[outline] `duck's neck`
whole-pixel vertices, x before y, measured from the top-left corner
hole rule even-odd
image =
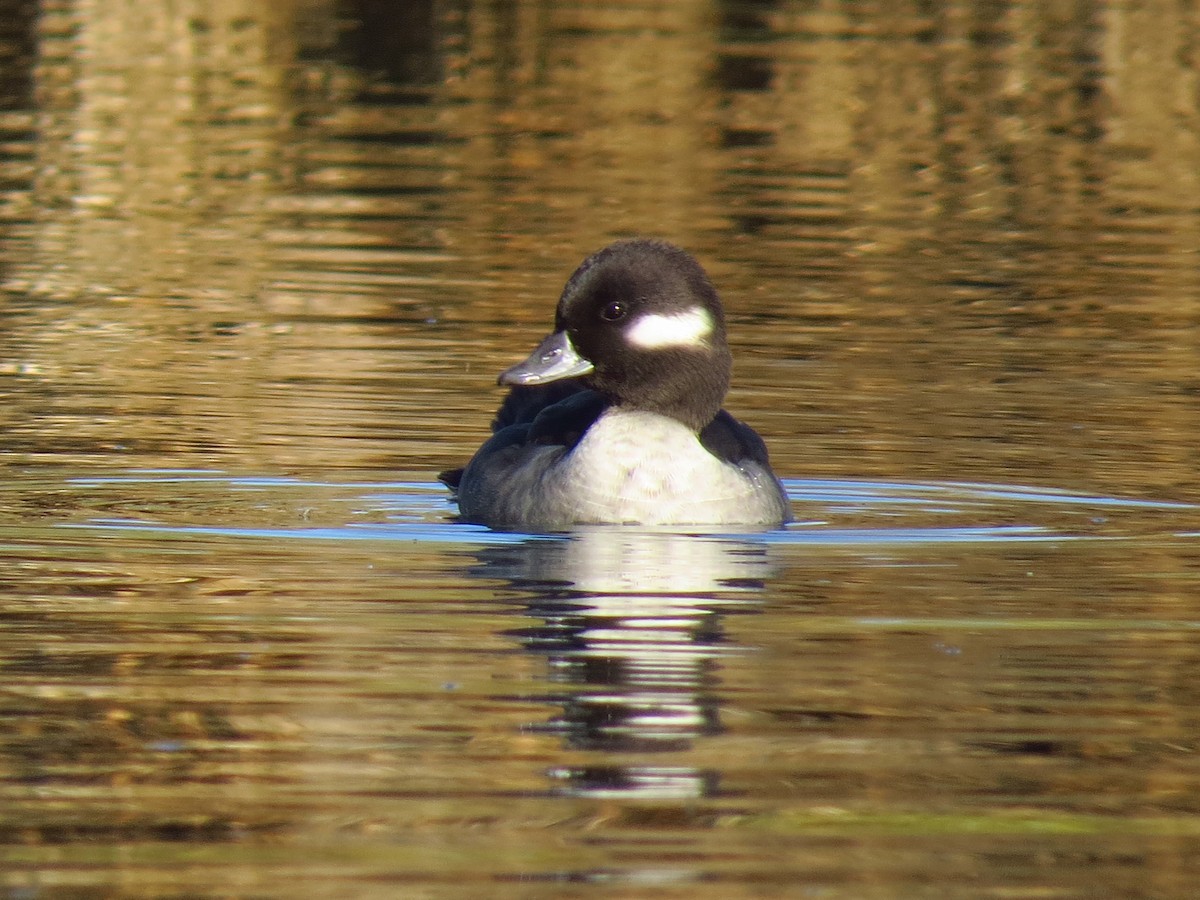
[[[729,384],[730,363],[727,351],[723,354],[711,352],[704,353],[676,354],[674,359],[658,361],[644,370],[630,373],[633,377],[622,380],[619,384],[595,384],[596,388],[610,397],[615,405],[622,408],[643,410],[676,419],[697,433],[712,420],[720,410]]]

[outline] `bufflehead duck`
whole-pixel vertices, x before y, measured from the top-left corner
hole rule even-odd
[[[464,468],[442,473],[440,479],[456,492],[462,520],[494,527],[552,531],[585,524],[687,525],[779,525],[790,520],[789,504],[759,434],[720,408],[730,381],[731,360],[720,299],[698,262],[684,250],[665,242],[639,239],[617,242],[587,258],[568,280],[557,306],[555,329],[527,358],[499,375],[499,383],[512,388],[492,423],[493,433]]]

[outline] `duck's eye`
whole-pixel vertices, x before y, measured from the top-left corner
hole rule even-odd
[[[606,305],[601,312],[602,317],[607,321],[611,322],[615,322],[625,317],[627,312],[627,308],[625,304],[617,300]]]

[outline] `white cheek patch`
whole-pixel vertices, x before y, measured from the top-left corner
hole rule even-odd
[[[636,318],[625,332],[629,342],[641,348],[652,349],[671,347],[692,347],[706,345],[714,326],[710,313],[702,307],[695,307],[685,312],[670,315],[648,314]]]

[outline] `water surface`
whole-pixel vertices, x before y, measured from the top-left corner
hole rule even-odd
[[[0,3],[0,423],[0,704],[0,886],[8,896],[753,897],[1190,897],[1197,881],[1200,468],[1196,360],[1200,187],[1194,17],[1185,11],[1112,4],[629,3],[618,5],[327,4],[109,5]],[[460,524],[435,472],[460,463],[480,441],[500,396],[493,377],[546,333],[560,286],[584,254],[629,233],[668,236],[700,256],[726,299],[737,367],[728,407],[762,431],[794,503],[794,525],[755,535],[592,528],[569,535],[520,535]]]

